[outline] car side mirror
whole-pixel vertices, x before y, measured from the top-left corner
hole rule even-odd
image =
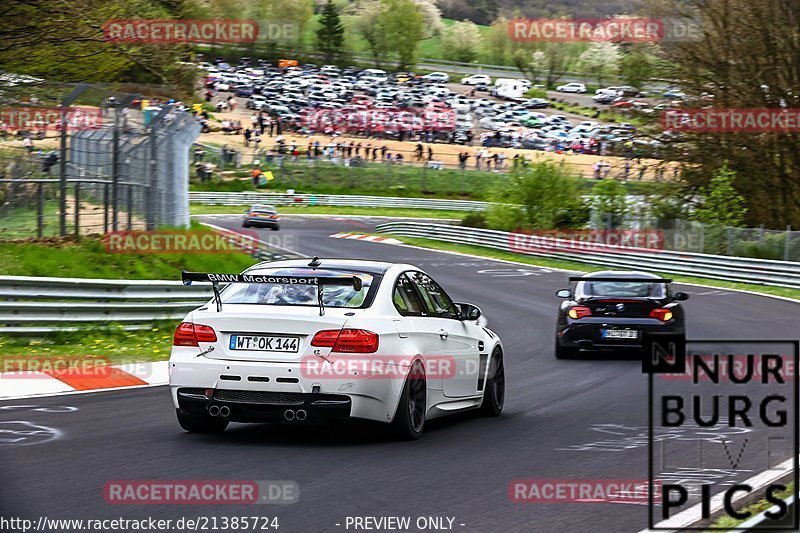
[[[572,293],[570,289],[561,289],[556,292],[556,296],[560,298],[567,299],[568,299],[572,297]]]
[[[676,292],[673,296],[673,300],[676,301],[685,301],[689,299],[689,294],[682,292]]]
[[[461,304],[456,304],[459,311],[458,318],[463,321],[475,321],[479,319],[482,315],[480,308],[474,305],[466,303],[459,303]]]

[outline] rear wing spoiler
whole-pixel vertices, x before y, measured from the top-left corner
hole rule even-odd
[[[573,276],[569,278],[569,282],[577,282],[581,281],[588,282],[621,282],[644,283],[672,283],[672,279],[662,278],[651,278],[629,277],[620,276],[618,277],[611,276],[597,277],[587,277]]]
[[[323,286],[352,286],[354,290],[358,291],[362,290],[362,281],[358,276],[342,277],[266,275],[205,273],[182,271],[182,283],[188,286],[195,282],[211,282],[213,289],[218,312],[222,311],[222,305],[219,290],[219,283],[277,284],[282,285],[318,286],[318,301],[320,309],[320,316],[324,315]]]

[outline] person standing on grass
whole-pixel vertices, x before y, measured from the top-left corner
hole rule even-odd
[[[251,121],[252,127],[254,130],[258,128],[259,122],[259,116],[254,112],[251,117]]]
[[[274,135],[274,126],[275,128],[274,120],[272,117],[268,117],[268,123],[269,131],[268,136],[271,137]]]
[[[475,158],[475,169],[480,171],[481,167],[481,161],[483,157],[483,150],[481,149],[476,153]]]
[[[356,157],[360,157],[360,151],[362,146],[362,142],[358,142],[355,147],[355,153]]]
[[[25,150],[29,153],[32,153],[34,150],[34,145],[32,140],[30,136],[26,136],[23,141],[23,146]]]
[[[258,187],[260,179],[260,178],[263,173],[259,166],[255,165],[251,170],[251,174],[252,182],[254,187]]]
[[[422,159],[423,147],[421,143],[417,143],[415,150],[415,155],[416,161],[421,161]]]
[[[433,151],[432,147],[429,146],[427,150],[427,160],[430,162],[433,158]]]
[[[384,144],[381,148],[381,159],[384,159],[386,155],[387,151],[387,146],[385,145]]]
[[[252,132],[250,128],[246,128],[243,133],[244,139],[244,143],[245,147],[248,147],[253,132]]]
[[[498,156],[496,169],[499,171],[503,170],[505,165],[506,158],[506,154],[502,151]]]
[[[235,111],[236,105],[236,98],[235,100],[234,96],[230,96],[228,100],[228,104],[231,111],[231,112]]]

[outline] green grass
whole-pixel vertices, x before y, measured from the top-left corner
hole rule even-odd
[[[495,259],[499,259],[549,268],[562,269],[583,272],[605,268],[601,265],[594,266],[577,262],[537,257],[511,253],[479,246],[456,244],[429,239],[395,236],[407,244],[438,250],[458,252]],[[800,300],[800,289],[794,289],[725,281],[691,276],[677,275],[666,272],[659,272],[679,283],[698,284],[722,288],[745,290],[766,295],[786,297]]]
[[[383,196],[483,199],[492,185],[498,181],[506,179],[505,175],[473,170],[464,171],[451,169],[435,170],[417,167],[376,164],[364,167],[346,167],[319,161],[314,165],[286,162],[280,168],[277,164],[261,167],[272,171],[275,179],[270,181],[266,190],[284,191],[292,188],[298,193],[374,195]],[[244,179],[237,183],[231,180],[223,182],[193,183],[192,190],[231,191],[253,190],[251,183]],[[249,170],[241,169],[235,175],[241,178],[249,178]]]
[[[0,238],[11,239],[37,236],[38,220],[38,214],[35,205],[35,199],[30,199],[31,207],[8,207],[0,209]],[[42,236],[47,237],[57,235],[59,231],[59,205],[57,199],[46,199],[44,205],[42,223]],[[68,231],[73,229],[71,217],[67,217]]]
[[[244,253],[174,254],[149,254],[137,255],[106,252],[100,237],[86,237],[78,239],[70,237],[36,241],[0,242],[0,275],[121,279],[179,279],[181,269],[201,271],[240,271],[256,262],[253,258]]]
[[[461,219],[466,214],[462,211],[434,210],[402,208],[341,207],[337,206],[278,206],[279,214],[315,214],[338,215],[354,215],[384,217],[421,218],[452,219]],[[190,208],[191,214],[236,214],[243,213],[248,206],[235,206],[191,204]]]
[[[168,358],[172,343],[172,336],[179,321],[160,321],[147,330],[126,331],[117,325],[100,326],[93,324],[77,331],[52,333],[40,338],[0,335],[0,367],[4,361],[16,362],[23,358],[52,358],[65,356],[83,359],[108,359],[113,364],[135,362],[164,360]]]
[[[473,170],[464,171],[451,169],[435,170],[409,166],[386,166],[378,164],[362,167],[346,167],[319,161],[314,165],[308,166],[303,163],[285,163],[282,169],[276,165],[269,167],[275,178],[268,185],[257,189],[253,187],[246,169],[241,169],[232,174],[239,179],[222,179],[216,178],[209,182],[193,182],[190,189],[194,191],[237,192],[248,191],[283,192],[290,188],[299,194],[337,194],[421,198],[447,198],[452,199],[487,200],[492,186],[508,182],[508,175],[497,173]],[[630,194],[648,194],[660,185],[653,182],[631,182],[623,183]],[[581,186],[587,193],[596,182],[592,179],[580,179]]]
[[[716,529],[724,529],[722,528],[732,529],[773,506],[774,505],[770,503],[765,499],[763,499],[737,510],[740,512],[748,512],[752,513],[748,519],[744,520],[735,519],[729,516],[723,516],[717,519],[711,526]],[[784,499],[791,495],[794,489],[794,483],[792,482],[787,486],[787,490],[776,493],[776,498]]]

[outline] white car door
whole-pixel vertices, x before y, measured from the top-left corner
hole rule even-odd
[[[409,277],[404,273],[397,277],[393,291],[393,304],[401,317],[393,319],[393,323],[401,339],[405,339],[418,349],[424,360],[427,371],[427,385],[428,389],[443,390],[442,377],[438,364],[445,354],[446,350],[446,341],[440,336],[437,322],[426,315],[425,308],[420,295]]]
[[[415,319],[425,331],[428,338],[432,338],[437,334],[441,342],[441,360],[437,361],[445,396],[452,397],[475,396],[478,392],[479,357],[478,340],[474,324],[465,323],[458,318],[453,302],[443,289],[431,278],[420,271],[407,273],[422,298],[425,316]]]

